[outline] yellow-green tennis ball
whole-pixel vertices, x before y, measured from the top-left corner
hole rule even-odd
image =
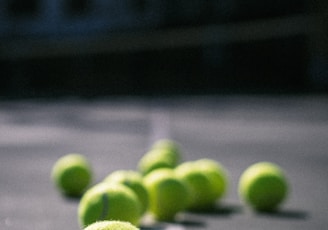
[[[168,139],[160,139],[153,143],[154,144],[150,147],[153,149],[165,149],[169,151],[171,155],[172,161],[176,164],[180,161],[181,153],[181,148],[179,144],[175,141]]]
[[[91,166],[87,160],[84,156],[80,154],[73,153],[64,156],[58,159],[54,165],[52,169],[51,176],[52,180],[60,191],[64,194],[70,196],[79,196],[83,194],[90,184],[92,180],[92,171]]]
[[[169,149],[163,148],[154,148],[145,153],[144,156],[139,160],[138,164],[138,168],[140,172],[144,175],[145,175],[152,171],[156,169],[163,168],[172,168],[176,167],[178,160],[180,157],[177,152],[174,152]]]
[[[113,220],[126,221],[131,223],[136,226],[138,226],[141,218],[141,204],[138,198],[134,192],[129,188],[119,183],[114,183],[104,182],[98,184],[91,188],[85,193],[80,201],[78,208],[78,216],[80,225],[83,227],[87,226],[97,221],[106,220]]]
[[[92,224],[85,228],[84,230],[138,230],[140,229],[128,222],[122,221],[117,221],[114,220],[110,221],[99,221]]]
[[[178,166],[175,170],[177,177],[186,183],[189,190],[190,196],[188,207],[189,210],[204,210],[209,209],[213,207],[218,197],[216,192],[213,187],[210,177],[197,167],[199,166],[192,161],[190,162],[185,162]]]
[[[108,175],[104,180],[104,182],[116,182],[121,183],[128,187],[134,191],[138,197],[142,205],[142,214],[144,214],[148,208],[149,200],[148,192],[145,187],[143,183],[143,179],[140,173],[136,171],[130,170],[118,170]]]
[[[176,176],[172,169],[166,169],[158,169],[151,172],[144,177],[144,183],[148,191],[150,200],[149,207],[149,211],[156,220],[163,221],[170,221],[174,220],[177,214],[181,211],[185,210],[189,200],[189,195],[188,190],[185,184],[180,180]]]
[[[227,171],[222,164],[217,161],[216,161],[212,159],[204,158],[195,161],[196,167],[208,176],[212,185],[213,191],[216,195],[216,199],[219,199],[223,197],[226,193],[228,189],[228,183],[229,185],[228,177],[228,173]]]
[[[273,211],[277,209],[282,203],[285,199],[287,195],[288,191],[288,183],[284,173],[282,169],[278,165],[268,162],[260,162],[252,165],[244,171],[240,178],[239,185],[239,194],[241,199],[255,210],[258,211]]]

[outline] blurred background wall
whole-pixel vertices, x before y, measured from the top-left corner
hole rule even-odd
[[[1,74],[0,97],[76,96],[139,95],[206,94],[237,93],[276,93],[323,92],[328,89],[328,5],[325,0],[158,0],[1,0],[0,4],[0,64]]]

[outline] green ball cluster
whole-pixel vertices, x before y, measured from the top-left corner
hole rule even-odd
[[[91,186],[92,178],[91,166],[87,159],[80,154],[69,154],[60,158],[53,166],[51,177],[59,191],[66,195],[80,197],[77,215],[80,226],[86,230],[109,230],[113,229],[130,230],[136,230],[143,223],[144,217],[150,217],[156,221],[175,221],[180,213],[191,211],[196,212],[211,210],[217,208],[229,190],[229,174],[225,167],[219,162],[213,159],[205,158],[188,161],[183,161],[181,146],[173,140],[163,139],[156,142],[148,149],[136,164],[135,169],[113,171],[108,173],[101,182]],[[288,182],[284,172],[279,166],[269,162],[260,162],[250,166],[244,171],[239,179],[238,192],[241,200],[255,211],[273,211],[278,209],[286,198],[288,191]]]
[[[171,140],[164,139],[156,142],[152,145],[148,152],[145,153],[138,163],[138,169],[144,178],[144,183],[149,193],[150,198],[149,203],[149,212],[156,220],[165,221],[173,221],[180,212],[191,210],[197,211],[209,209],[213,208],[225,194],[228,184],[228,177],[227,172],[223,166],[217,161],[210,159],[201,159],[187,162],[183,160],[181,147],[178,143]]]

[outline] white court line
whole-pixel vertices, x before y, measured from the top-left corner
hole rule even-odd
[[[151,110],[150,115],[151,128],[150,135],[150,140],[149,140],[151,144],[160,139],[169,139],[171,135],[171,129],[170,116],[169,111],[163,108],[155,108]]]
[[[164,229],[165,230],[185,230],[186,228],[180,225],[172,224],[167,225]]]

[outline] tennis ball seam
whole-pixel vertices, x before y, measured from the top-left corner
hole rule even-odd
[[[102,211],[99,218],[101,219],[105,219],[108,214],[109,210],[109,199],[106,193],[103,193],[101,198],[102,200]]]

